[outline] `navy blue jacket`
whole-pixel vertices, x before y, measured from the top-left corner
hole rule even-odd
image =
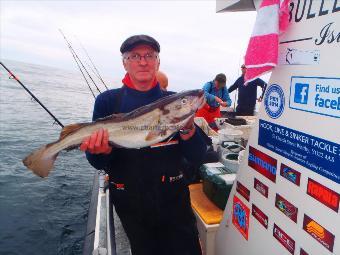
[[[258,78],[253,81],[249,82],[245,87],[244,84],[244,76],[240,76],[235,82],[232,86],[229,87],[228,92],[230,93],[235,90],[238,89],[237,113],[239,111],[253,112],[255,107],[257,96],[257,87],[259,86],[261,87],[263,91],[261,97],[262,98],[265,91],[266,87],[267,84],[262,80]]]

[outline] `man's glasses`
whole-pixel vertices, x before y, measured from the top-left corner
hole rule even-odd
[[[158,54],[150,53],[148,53],[143,56],[140,55],[136,53],[133,53],[131,54],[125,58],[129,60],[132,62],[140,62],[143,57],[145,61],[149,63],[150,62],[154,62],[157,58],[158,60]]]

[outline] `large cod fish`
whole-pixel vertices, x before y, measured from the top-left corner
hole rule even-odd
[[[113,147],[134,148],[140,148],[149,146],[162,141],[170,137],[182,128],[186,123],[205,102],[203,90],[192,90],[171,95],[160,99],[148,105],[139,108],[129,113],[121,114],[116,114],[88,123],[79,123],[66,126],[61,131],[59,140],[48,144],[33,152],[23,160],[24,165],[40,177],[47,177],[53,167],[58,154],[62,150],[71,150],[79,147],[84,139],[100,128],[107,129],[109,134],[109,142]]]

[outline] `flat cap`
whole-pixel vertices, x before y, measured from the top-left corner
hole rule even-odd
[[[143,44],[148,45],[153,48],[156,52],[160,52],[160,46],[158,42],[153,38],[147,35],[135,35],[126,39],[122,44],[120,48],[120,52],[123,53],[124,53],[131,50],[135,47]]]

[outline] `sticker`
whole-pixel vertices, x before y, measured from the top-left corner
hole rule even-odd
[[[285,103],[285,99],[283,91],[280,86],[276,84],[272,84],[267,89],[265,95],[264,106],[265,104],[265,109],[270,118],[276,119],[280,117],[283,112]]]
[[[290,90],[289,107],[296,110],[304,111],[328,116],[333,117],[340,118],[340,78],[311,77],[293,76],[291,80]]]
[[[296,207],[280,195],[276,193],[275,206],[277,208],[289,218],[296,223],[297,221],[298,208]]]
[[[300,249],[300,255],[309,255],[306,251],[301,248]]]
[[[268,186],[267,186],[260,181],[256,178],[254,178],[254,189],[256,190],[265,197],[268,198]]]
[[[280,228],[274,223],[273,231],[273,235],[288,251],[292,254],[294,254],[295,248],[295,241]]]
[[[338,171],[340,163],[340,144],[329,141],[279,125],[262,120],[259,120],[259,131],[258,144],[290,160],[303,166],[308,169],[329,179],[339,184],[340,182],[340,171]]]
[[[282,163],[280,169],[280,175],[289,181],[293,183],[298,186],[300,186],[300,183],[301,173],[289,167]]]
[[[307,194],[309,195],[318,201],[336,212],[338,212],[339,206],[340,195],[336,192],[332,190],[317,182],[310,178],[308,178],[307,190]]]
[[[248,189],[238,181],[237,180],[236,187],[237,192],[239,192],[248,202],[250,198],[250,190]]]
[[[321,244],[330,251],[333,252],[334,240],[335,239],[334,235],[315,221],[310,218],[309,216],[305,215],[304,214],[303,229],[310,235]]]
[[[252,204],[252,214],[254,218],[258,220],[261,224],[262,225],[267,229],[268,227],[268,216],[264,213],[254,204]]]
[[[236,196],[234,196],[233,203],[233,209],[232,222],[233,224],[238,230],[246,240],[248,240],[249,222],[250,209]]]
[[[312,65],[319,64],[320,60],[320,51],[318,50],[303,50],[292,48],[283,48],[279,53],[279,65]]]
[[[277,161],[277,160],[262,152],[258,150],[253,147],[249,146],[248,165],[261,174],[266,177],[270,180],[275,183],[276,181]]]

